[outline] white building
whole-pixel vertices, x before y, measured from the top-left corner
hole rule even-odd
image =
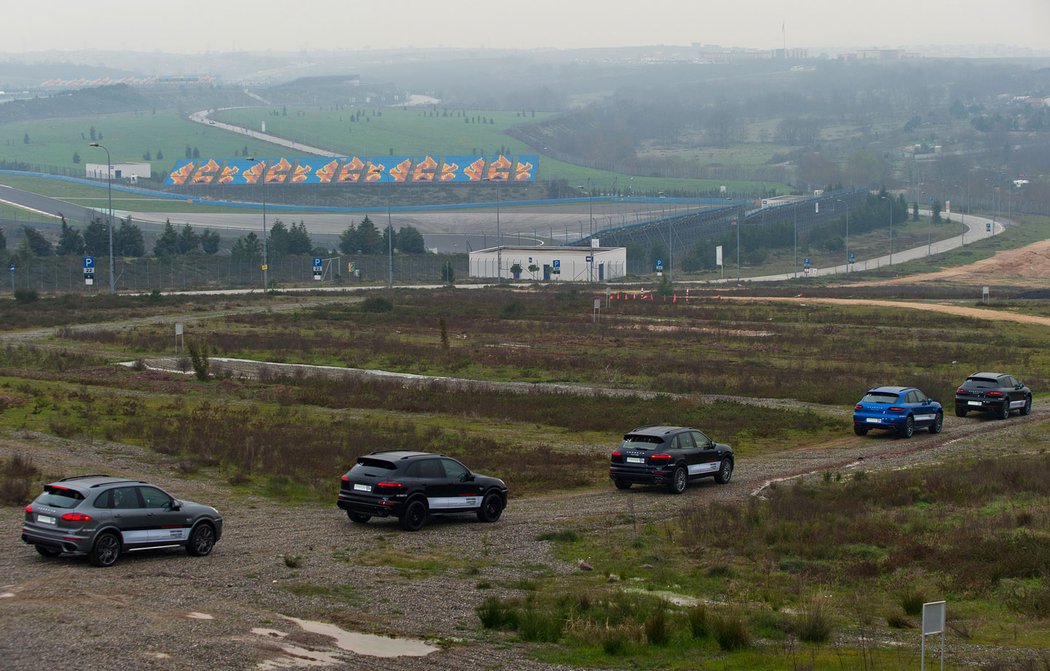
[[[147,162],[141,163],[113,163],[111,166],[112,170],[112,174],[108,176],[114,180],[122,180],[134,183],[139,179],[149,179],[151,176],[151,164]],[[107,179],[107,164],[86,163],[86,177],[90,179]]]
[[[524,247],[502,246],[473,251],[469,255],[469,277],[477,278],[530,279],[548,281],[583,282],[601,282],[622,277],[626,274],[627,259],[625,247],[582,247],[562,246]],[[516,265],[520,270],[516,278],[513,270]]]

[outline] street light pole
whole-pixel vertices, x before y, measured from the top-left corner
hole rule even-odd
[[[390,195],[388,194],[387,202],[388,206],[388,225],[387,229],[388,245],[388,286],[392,289],[393,279],[392,245],[393,233],[391,218],[391,208]]]
[[[880,196],[880,199],[886,200],[887,202],[889,213],[889,226],[890,240],[889,265],[892,265],[893,247],[893,203],[892,198],[888,196]]]
[[[263,259],[262,265],[263,275],[263,288],[264,294],[268,289],[268,254],[266,220],[266,173],[268,169],[268,165],[265,161],[260,159],[258,163],[262,166],[259,179],[261,180],[262,188],[261,192],[262,204],[262,237]],[[247,157],[248,161],[256,162],[256,157]]]
[[[846,270],[846,273],[849,273],[850,267],[850,259],[848,239],[849,227],[849,205],[847,202],[837,198],[836,201],[844,204],[846,208],[845,235]]]
[[[108,223],[107,227],[108,231],[109,253],[109,275],[110,293],[115,295],[115,283],[113,233],[112,181],[112,173],[113,169],[109,149],[97,142],[91,142],[89,146],[103,149],[106,153],[107,159],[107,189],[108,211]]]
[[[502,281],[502,263],[501,259],[502,251],[502,243],[500,223],[500,194],[499,181],[495,181],[496,187],[496,201],[497,206],[496,211],[497,241],[497,267],[498,281]]]
[[[797,248],[797,227],[798,223],[797,218],[797,208],[798,202],[796,201],[793,206],[794,230],[793,236],[794,242],[794,257],[793,274],[794,278],[797,278],[798,259]]]

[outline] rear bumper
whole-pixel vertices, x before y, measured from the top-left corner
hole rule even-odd
[[[66,530],[45,530],[27,526],[23,526],[21,540],[27,544],[55,548],[70,554],[85,554],[91,549],[91,538],[71,533]]]
[[[853,420],[855,427],[869,429],[898,430],[903,429],[906,423],[907,415],[895,416],[880,416],[854,415]]]
[[[388,501],[383,502],[362,500],[359,498],[347,496],[341,493],[339,496],[337,503],[338,508],[347,511],[376,517],[399,516],[402,505],[400,502]]]
[[[963,410],[979,412],[998,411],[1005,405],[1009,406],[1010,402],[1009,399],[1001,400],[973,399],[956,399],[955,404],[956,410]]]
[[[609,476],[611,480],[624,482],[635,484],[663,484],[669,482],[673,473],[673,469],[669,469],[650,467],[639,468],[635,467],[626,467],[618,465],[611,465],[609,471]]]

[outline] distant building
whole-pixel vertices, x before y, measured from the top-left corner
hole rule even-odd
[[[622,277],[626,274],[627,258],[625,247],[586,247],[566,246],[522,247],[502,246],[475,251],[469,253],[469,277],[476,278],[533,279],[547,281],[586,282],[601,282]],[[516,264],[521,269],[516,278],[512,270]]]
[[[104,179],[121,180],[133,183],[140,179],[151,179],[151,164],[147,162],[140,163],[112,163],[112,174],[107,176],[107,164],[87,163],[85,167],[87,179]]]

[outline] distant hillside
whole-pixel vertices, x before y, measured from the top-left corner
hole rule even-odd
[[[0,123],[51,118],[63,118],[125,112],[151,110],[153,103],[130,86],[121,84],[92,88],[59,92],[42,97],[25,100],[16,100],[0,105]]]

